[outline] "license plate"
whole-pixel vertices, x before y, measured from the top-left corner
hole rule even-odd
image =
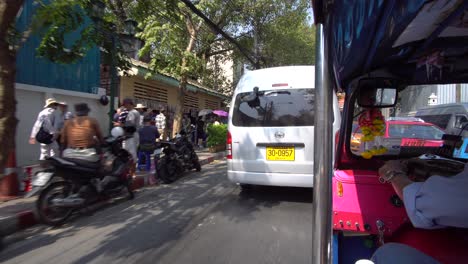
[[[32,183],[33,186],[43,186],[47,184],[47,183],[53,175],[53,172],[38,172],[35,176]]]
[[[267,147],[266,150],[266,156],[267,160],[276,161],[294,161],[295,159],[295,148],[293,147]]]
[[[415,139],[402,139],[402,143],[401,145],[405,147],[424,147],[425,145],[425,140]]]

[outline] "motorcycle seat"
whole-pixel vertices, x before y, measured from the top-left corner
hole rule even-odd
[[[97,162],[93,162],[79,159],[68,158],[64,158],[65,161],[73,163],[77,166],[92,169],[98,169],[101,165],[101,163],[99,159]]]
[[[57,163],[58,165],[63,166],[76,166],[76,164],[70,161],[65,160],[64,158],[56,157],[49,157],[48,159],[53,161]]]

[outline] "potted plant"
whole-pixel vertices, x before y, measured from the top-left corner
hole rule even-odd
[[[226,149],[227,131],[227,125],[223,124],[217,125],[210,124],[207,128],[208,135],[207,142],[210,152],[214,153],[217,152],[222,151]]]

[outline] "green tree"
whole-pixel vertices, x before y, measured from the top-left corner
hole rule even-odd
[[[251,1],[245,0],[242,6],[243,31],[239,33],[239,40],[244,46],[253,51],[257,65],[249,65],[255,68],[261,68],[277,66],[315,64],[315,28],[311,22],[311,12],[310,1],[306,0],[291,0],[287,1],[279,0],[255,0]],[[245,61],[242,55],[237,52],[234,54],[238,60]]]
[[[150,65],[154,71],[168,74],[179,79],[179,89],[176,112],[174,118],[173,135],[180,130],[185,96],[189,80],[199,81],[211,72],[206,69],[208,62],[219,42],[223,40],[215,33],[183,3],[175,0],[156,1],[140,2],[142,10],[140,24],[143,30],[139,35],[146,43],[140,52],[144,54],[149,53],[151,58]],[[196,2],[196,7],[211,19],[219,28],[227,28],[235,19],[235,13],[223,6],[224,1],[218,0],[202,0]]]
[[[232,84],[224,79],[220,66],[229,61],[235,65],[241,65],[246,64],[255,69],[266,67],[289,65],[314,64],[315,36],[315,29],[311,22],[311,10],[309,0],[233,0],[223,2],[223,9],[228,11],[235,16],[224,29],[224,41],[218,41],[213,49],[211,62],[205,66],[205,73],[202,77],[202,83],[228,95],[232,92]],[[203,19],[204,14],[198,10],[187,0],[181,0]],[[205,18],[204,21],[213,28],[213,24]]]

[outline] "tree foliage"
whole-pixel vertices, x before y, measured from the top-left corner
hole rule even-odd
[[[243,31],[239,32],[241,43],[253,51],[258,62],[258,65],[250,65],[256,68],[260,68],[278,66],[315,64],[315,29],[311,22],[311,14],[310,1],[306,0],[257,0],[253,1],[245,0],[242,6],[244,12],[242,24]],[[236,56],[240,61],[243,58],[236,52]]]
[[[31,34],[36,34],[40,36],[40,43],[36,51],[37,56],[46,58],[54,62],[65,64],[73,63],[84,57],[87,52],[92,48],[97,46],[101,47],[105,54],[104,58],[107,59],[114,53],[115,64],[120,70],[124,70],[128,69],[130,65],[118,33],[123,31],[123,21],[119,20],[110,7],[108,2],[106,6],[104,16],[97,19],[92,15],[92,0],[55,0],[51,1],[35,0],[36,8],[33,16],[28,27],[20,30],[12,26],[9,35],[10,46],[18,50]],[[115,46],[111,40],[114,34],[116,41]],[[79,37],[71,37],[78,32]],[[116,0],[120,2],[125,0]]]

